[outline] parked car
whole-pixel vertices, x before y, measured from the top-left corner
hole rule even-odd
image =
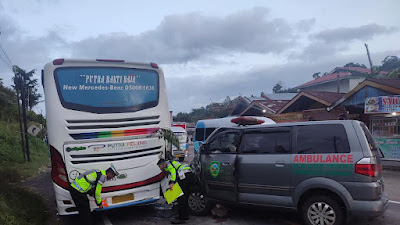
[[[384,191],[384,184],[382,173],[381,155],[366,125],[360,121],[339,120],[335,121],[319,121],[284,124],[272,124],[268,126],[233,127],[217,129],[200,148],[200,152],[192,161],[191,166],[199,179],[199,185],[189,198],[189,204],[191,212],[198,215],[207,213],[213,203],[219,202],[229,204],[247,204],[285,208],[297,210],[307,224],[343,224],[349,221],[351,217],[358,216],[376,217],[384,213],[389,203]]]

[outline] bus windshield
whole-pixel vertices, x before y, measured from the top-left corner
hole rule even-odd
[[[159,95],[159,81],[158,72],[151,70],[124,68],[100,67],[59,67],[54,72],[58,95],[63,106],[68,109],[88,112],[101,113],[132,112],[154,107],[158,105]]]

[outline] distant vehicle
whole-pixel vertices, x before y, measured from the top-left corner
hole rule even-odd
[[[173,122],[172,126],[173,125],[175,127],[181,127],[185,130],[187,130],[186,122]]]
[[[251,122],[251,119],[258,121],[263,125],[275,124],[276,123],[272,120],[268,118],[264,117],[257,117],[253,116],[251,117],[228,117],[215,119],[211,119],[199,120],[196,124],[194,136],[193,138],[195,154],[197,154],[202,143],[204,143],[206,139],[210,136],[213,131],[220,127],[237,127],[240,125],[245,125],[247,121],[248,122]],[[237,123],[231,121],[233,120],[237,122]],[[239,123],[243,123],[244,124],[239,124]],[[252,123],[248,123],[249,125]]]
[[[389,202],[384,190],[384,180],[382,174],[381,154],[365,124],[358,121],[344,120],[274,124],[267,126],[257,126],[222,128],[214,132],[201,147],[199,152],[192,161],[191,167],[200,180],[197,191],[193,192],[189,197],[189,205],[193,214],[206,214],[213,203],[220,202],[227,204],[246,204],[276,207],[297,210],[307,225],[331,224],[336,225],[345,224],[352,217],[376,217],[382,215],[387,208]]]
[[[160,156],[165,157],[167,149],[164,139],[160,139],[159,128],[169,128],[171,123],[163,70],[153,63],[142,63],[126,62],[122,60],[84,60],[58,59],[45,65],[42,75],[45,97],[48,134],[48,143],[50,148],[52,167],[51,175],[55,193],[57,207],[59,215],[66,215],[78,213],[68,190],[69,183],[82,173],[91,169],[107,169],[111,163],[117,168],[121,175],[105,184],[102,193],[103,200],[108,205],[107,209],[154,202],[160,198],[160,184],[165,174],[155,165]],[[90,197],[90,207],[92,211],[97,209],[94,199]]]
[[[180,150],[176,149],[178,148],[174,146],[172,146],[172,154],[174,157],[179,159],[179,161],[184,161],[184,158],[188,156],[188,150],[187,152],[188,144],[188,138],[186,130],[181,127],[173,127],[175,126],[171,127],[171,130],[178,139],[179,140]]]

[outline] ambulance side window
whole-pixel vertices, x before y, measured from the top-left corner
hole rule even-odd
[[[346,131],[343,125],[339,124],[323,124],[319,125],[312,125],[298,126],[297,143],[297,154],[312,154],[335,153],[349,153],[350,149]]]
[[[227,133],[222,133],[217,135],[209,144],[208,148],[208,152],[213,153],[236,153],[239,145],[239,133],[237,132],[225,132]]]

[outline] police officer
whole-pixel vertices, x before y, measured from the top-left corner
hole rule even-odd
[[[87,194],[93,195],[94,190],[94,195],[97,206],[101,209],[103,209],[100,194],[101,194],[102,186],[106,180],[110,180],[119,174],[113,165],[105,171],[103,170],[93,170],[87,171],[76,178],[70,185],[70,193],[79,213],[80,221],[82,225],[92,225],[93,223],[92,218],[90,212],[90,206]]]
[[[167,161],[164,159],[160,159],[157,164],[162,171],[163,169],[171,174],[170,184],[170,189],[172,189],[174,185],[177,181],[183,192],[183,195],[178,198],[178,216],[171,219],[171,224],[181,224],[186,222],[189,218],[189,212],[188,199],[190,192],[190,188],[195,182],[195,178],[190,167],[187,165],[182,164],[176,161]]]

